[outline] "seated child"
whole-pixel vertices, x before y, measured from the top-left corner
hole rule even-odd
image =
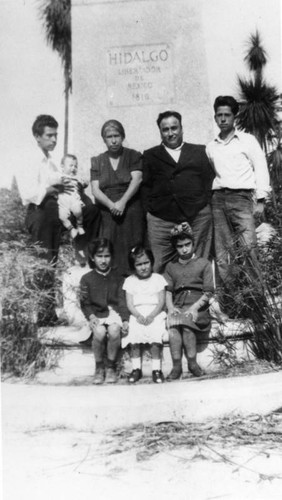
[[[71,192],[63,192],[58,195],[58,203],[59,217],[64,226],[70,233],[71,238],[75,238],[79,235],[83,235],[85,232],[83,228],[83,219],[82,208],[84,204],[81,198],[82,189],[88,185],[77,176],[78,164],[76,156],[67,153],[62,159],[61,164],[62,172],[63,170],[62,180],[67,182],[73,189]],[[76,217],[76,227],[74,227],[70,219],[71,214]]]
[[[88,323],[80,307],[80,281],[83,275],[90,272],[90,268],[88,264],[87,260],[82,251],[80,253],[75,247],[75,254],[74,265],[65,270],[62,276],[62,292],[63,306],[61,310],[57,310],[57,314],[62,316],[62,318],[67,320],[68,324],[71,326],[83,327],[86,325],[89,333],[88,338],[91,334]]]
[[[113,248],[111,242],[105,238],[101,238],[94,241],[89,247],[89,264],[92,270],[81,278],[80,284],[81,304],[81,309],[89,323],[90,328],[93,333],[93,347],[96,370],[95,368],[94,384],[110,383],[115,383],[117,380],[116,367],[116,362],[120,346],[120,335],[122,327],[125,331],[128,326],[127,320],[129,316],[122,288],[123,278],[111,266],[113,254]],[[105,357],[107,358],[106,367],[106,375],[104,361]]]
[[[165,271],[164,276],[168,284],[166,296],[166,301],[168,312],[169,342],[173,366],[172,370],[168,377],[168,380],[175,380],[180,378],[182,374],[182,350],[184,350],[188,363],[188,369],[194,376],[198,377],[204,374],[196,360],[197,351],[196,344],[197,335],[210,330],[211,322],[209,311],[209,299],[214,291],[213,276],[211,263],[206,258],[198,258],[193,252],[194,239],[192,231],[188,223],[186,222],[174,227],[171,232],[171,241],[178,255],[178,260],[167,264]]]
[[[128,336],[122,338],[122,348],[131,345],[132,371],[128,379],[129,383],[135,383],[142,377],[141,362],[142,346],[147,343],[151,345],[152,365],[152,378],[155,383],[162,383],[164,378],[161,368],[162,338],[166,331],[166,327],[165,322],[166,314],[163,309],[165,305],[165,291],[166,283],[164,279],[161,275],[152,272],[154,261],[153,253],[139,244],[131,250],[129,254],[129,264],[130,268],[134,274],[125,279],[123,288],[126,292],[126,301],[129,312],[131,313],[129,321],[129,331]]]

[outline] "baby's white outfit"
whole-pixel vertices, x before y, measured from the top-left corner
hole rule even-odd
[[[69,193],[63,192],[58,195],[58,203],[59,217],[64,226],[68,229],[72,226],[69,219],[72,213],[76,217],[78,225],[82,225],[83,221],[82,208],[84,205],[79,192],[79,184],[82,181],[77,177],[63,174],[63,177],[67,179],[69,183],[74,189],[73,191]]]

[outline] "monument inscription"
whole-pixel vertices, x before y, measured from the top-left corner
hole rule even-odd
[[[107,90],[108,106],[113,107],[153,104],[168,103],[174,101],[174,88],[173,69],[172,52],[171,47],[167,44],[162,43],[158,44],[112,47],[107,50]]]

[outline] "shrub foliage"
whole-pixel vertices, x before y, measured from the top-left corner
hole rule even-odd
[[[21,203],[15,182],[10,190],[2,189],[0,195],[1,201],[0,232],[1,242],[0,246],[1,304],[1,373],[17,376],[30,376],[53,362],[49,350],[38,340],[38,318],[47,314],[54,293],[52,287],[42,287],[42,281],[48,276],[52,278],[54,271],[45,259],[40,258],[41,249],[29,245],[28,237],[24,226],[25,210]]]

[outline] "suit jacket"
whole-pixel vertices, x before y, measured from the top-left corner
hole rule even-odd
[[[145,151],[143,155],[143,174],[142,195],[144,208],[153,215],[167,221],[171,221],[177,223],[185,220],[192,221],[199,211],[210,202],[212,179],[213,181],[214,175],[205,151],[205,146],[186,143],[182,146],[180,157],[177,164],[162,144]]]

